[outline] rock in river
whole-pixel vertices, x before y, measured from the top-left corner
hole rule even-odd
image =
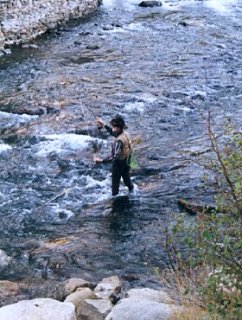
[[[151,7],[162,6],[162,2],[160,1],[152,1],[146,0],[148,1],[143,1],[138,5],[141,7]]]

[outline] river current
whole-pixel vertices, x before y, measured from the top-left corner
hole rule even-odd
[[[204,176],[204,168],[199,161],[199,155],[204,154],[210,150],[206,128],[206,119],[209,109],[212,113],[214,130],[219,131],[224,127],[225,119],[230,118],[240,125],[242,121],[242,25],[242,5],[240,1],[164,1],[162,7],[142,8],[138,6],[140,1],[106,1],[100,7],[97,13],[84,21],[74,21],[35,40],[29,48],[12,48],[12,54],[0,59],[0,165],[1,169],[0,204],[0,247],[11,259],[9,265],[1,268],[1,278],[26,284],[30,287],[42,285],[47,281],[57,282],[72,277],[80,277],[95,281],[111,275],[119,275],[127,286],[141,286],[160,287],[160,279],[155,270],[167,267],[167,255],[165,243],[166,231],[180,212],[176,202],[179,198],[208,202],[212,202],[212,193]],[[116,114],[121,114],[126,120],[131,136],[135,138],[134,149],[140,167],[131,173],[136,192],[129,197],[125,188],[121,187],[121,197],[115,199],[111,197],[110,184],[110,166],[93,164],[93,153],[103,156],[108,154],[111,138],[96,131],[95,117],[100,116],[107,122]]]

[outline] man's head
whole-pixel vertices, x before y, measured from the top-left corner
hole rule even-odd
[[[118,115],[116,115],[110,122],[110,123],[112,127],[114,132],[121,132],[125,129],[127,129],[127,127],[124,120],[122,116]]]

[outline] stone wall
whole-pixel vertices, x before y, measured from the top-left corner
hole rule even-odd
[[[0,48],[2,48],[6,45],[18,44],[26,42],[45,32],[49,29],[56,27],[57,25],[65,22],[73,18],[77,18],[85,16],[93,12],[101,1],[99,0],[0,0]]]

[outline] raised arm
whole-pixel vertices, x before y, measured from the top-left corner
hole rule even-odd
[[[112,130],[112,128],[107,125],[106,124],[102,119],[98,117],[97,119],[96,117],[96,122],[99,128],[105,128],[108,133],[113,136],[115,136]]]

